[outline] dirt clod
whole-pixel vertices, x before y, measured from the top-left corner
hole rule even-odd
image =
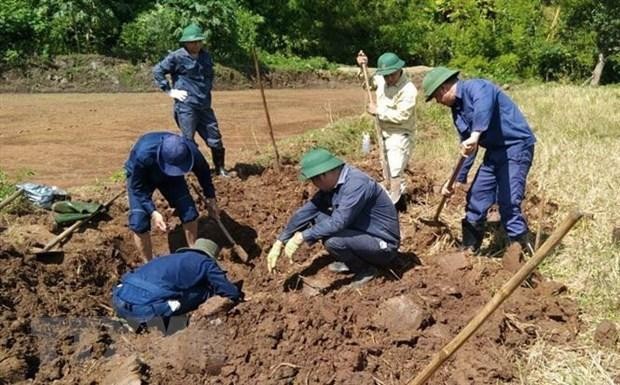
[[[601,322],[596,329],[594,337],[595,342],[596,342],[602,346],[613,349],[617,347],[618,343],[620,342],[620,338],[618,330],[616,324],[608,320],[604,320],[606,321]]]

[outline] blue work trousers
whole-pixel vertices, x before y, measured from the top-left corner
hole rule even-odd
[[[362,270],[366,265],[385,266],[391,263],[396,255],[397,251],[383,240],[358,230],[352,229],[345,229],[323,240],[323,243],[328,252],[338,261],[346,263],[353,271],[358,270]],[[319,222],[323,219],[329,218],[327,214],[320,213],[314,222]]]
[[[169,177],[169,182],[164,185],[157,187],[171,207],[175,208],[182,223],[186,223],[194,221],[199,216],[193,199],[190,194],[186,183],[184,177]],[[132,191],[131,188],[128,188],[128,197],[130,210],[129,217],[129,227],[134,233],[141,234],[150,231],[151,227],[151,220],[150,215],[144,208],[140,200]],[[155,188],[151,186],[150,195],[152,196]]]
[[[193,107],[185,103],[175,102],[174,109],[174,118],[184,137],[193,140],[196,133],[196,131],[209,147],[217,149],[223,148],[222,139],[217,120],[213,110],[210,106],[201,108]]]
[[[506,150],[487,151],[484,160],[479,168],[467,195],[466,220],[475,225],[480,225],[484,223],[489,207],[497,201],[501,217],[501,222],[509,237],[514,240],[528,232],[528,226],[522,213],[521,206],[524,196],[527,176],[531,165],[534,153],[534,145],[522,149],[514,155],[508,156]]]

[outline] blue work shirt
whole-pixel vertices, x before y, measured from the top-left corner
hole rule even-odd
[[[185,313],[194,310],[209,298],[216,295],[228,298],[235,302],[242,300],[243,294],[237,287],[227,279],[226,274],[213,259],[198,251],[188,250],[156,258],[135,270],[124,274],[121,279],[120,285],[114,290],[114,295],[123,301],[136,306],[152,306],[156,316],[166,316]],[[174,311],[168,304],[171,299],[180,302],[180,307]]]
[[[334,189],[329,192],[318,191],[312,199],[296,211],[281,234],[278,239],[284,242],[291,238],[294,233],[303,229],[303,239],[310,244],[322,239],[328,238],[345,229],[354,229],[371,235],[385,241],[394,250],[400,246],[400,232],[397,211],[384,189],[365,173],[349,165],[344,165]],[[328,214],[329,218],[321,221],[308,228],[311,222],[316,218],[319,213]]]
[[[498,86],[487,80],[481,79],[473,79],[469,80],[459,80],[456,85],[456,99],[454,104],[451,108],[453,120],[461,141],[468,139],[473,131],[481,132],[479,146],[486,148],[487,153],[500,151],[505,153],[508,158],[516,158],[523,149],[535,144],[536,139],[524,116],[517,106]],[[475,154],[471,154],[465,162],[456,180],[464,183],[475,158]]]
[[[132,148],[128,159],[125,163],[125,168],[127,172],[127,184],[129,193],[134,195],[150,216],[156,210],[155,205],[152,199],[152,193],[157,187],[169,183],[179,183],[179,177],[172,177],[165,174],[160,168],[157,162],[157,155],[158,149],[165,137],[176,134],[168,132],[152,132],[141,136]],[[202,188],[206,198],[215,198],[215,192],[208,163],[193,141],[186,140],[193,154],[194,162],[191,170],[196,176]]]
[[[161,90],[166,92],[172,89],[165,76],[168,73],[172,80],[172,88],[187,91],[187,98],[184,102],[174,101],[177,103],[184,103],[196,108],[204,108],[211,107],[211,92],[214,78],[213,63],[211,56],[206,50],[202,49],[195,59],[185,48],[181,48],[169,54],[159,63],[153,67],[153,73],[155,81]]]

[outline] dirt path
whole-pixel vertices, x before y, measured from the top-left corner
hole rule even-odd
[[[28,180],[67,187],[94,183],[98,180],[105,179],[121,168],[131,146],[141,133],[151,130],[177,130],[171,114],[172,101],[162,93],[143,93],[139,94],[0,94],[0,169],[13,177],[30,170],[35,173]],[[357,88],[344,89],[266,90],[271,117],[278,138],[300,133],[308,129],[323,126],[333,119],[362,112],[364,94]],[[268,143],[268,133],[259,92],[255,90],[223,91],[214,93],[214,108],[218,117],[228,153],[228,164],[234,164],[236,153],[244,149],[255,149]]]

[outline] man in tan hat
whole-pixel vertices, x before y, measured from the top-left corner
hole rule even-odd
[[[400,242],[400,233],[397,213],[386,192],[377,182],[361,171],[345,163],[325,149],[313,149],[305,154],[301,161],[301,179],[311,181],[319,190],[312,199],[296,211],[273,245],[268,255],[268,270],[273,271],[283,247],[285,255],[291,259],[302,243],[312,244],[320,240],[336,261],[328,266],[331,271],[343,273],[355,273],[352,285],[359,286],[371,280],[378,273],[376,266],[386,266],[395,258]]]
[[[380,56],[377,63],[377,71],[372,79],[376,94],[376,104],[371,100],[367,108],[369,113],[376,116],[384,140],[387,162],[389,169],[391,182],[389,191],[392,202],[396,205],[405,191],[406,186],[404,174],[411,156],[414,142],[415,114],[415,107],[417,92],[415,85],[409,80],[403,69],[405,62],[394,53],[388,52]],[[360,51],[356,59],[359,66],[367,65],[368,59],[364,52]]]
[[[197,132],[211,150],[216,175],[228,176],[224,166],[225,152],[217,119],[211,106],[211,92],[214,79],[213,62],[211,55],[203,48],[203,41],[205,37],[201,28],[195,24],[191,24],[183,30],[183,34],[179,41],[183,47],[171,53],[153,68],[154,77],[159,88],[175,100],[174,105],[174,119],[185,137],[192,140]],[[171,76],[172,83],[171,85],[165,75]]]
[[[154,259],[138,268],[123,275],[119,284],[113,288],[112,302],[115,310],[120,317],[130,322],[133,327],[146,324],[155,319],[163,319],[165,326],[171,317],[185,314],[196,309],[211,297],[218,296],[226,298],[226,302],[219,302],[223,307],[233,305],[243,300],[243,294],[239,288],[228,280],[225,271],[221,269],[215,260],[219,252],[219,246],[211,240],[199,238],[192,247],[178,249],[175,253]]]

